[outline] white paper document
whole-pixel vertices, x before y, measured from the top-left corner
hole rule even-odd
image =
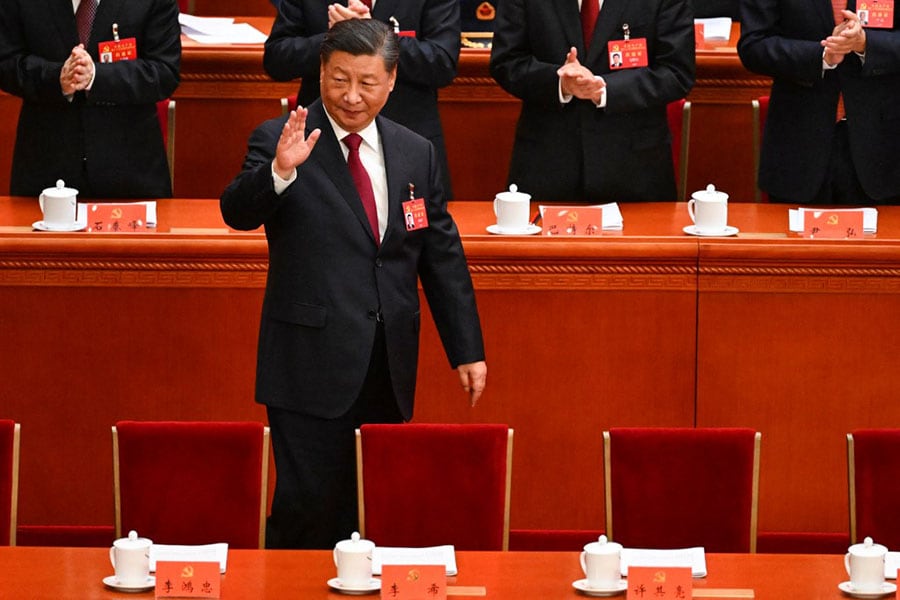
[[[789,229],[793,232],[803,232],[804,228],[804,214],[807,212],[820,212],[825,209],[817,208],[809,208],[801,207],[797,209],[789,209]],[[878,212],[876,208],[870,207],[862,208],[863,214],[863,227],[864,233],[877,233],[877,226]],[[841,209],[830,208],[826,210],[840,212],[850,210],[860,210],[859,208]]]
[[[621,555],[621,571],[623,577],[627,577],[628,567],[633,566],[662,567],[691,567],[692,577],[706,577],[707,573],[705,558],[705,552],[703,547],[692,547],[690,548],[665,550],[661,549],[645,549],[623,548]]]
[[[894,551],[890,551],[886,553],[885,560],[885,579],[896,579],[898,568],[900,568],[900,552]]]
[[[415,548],[401,547],[382,547],[376,546],[373,551],[373,575],[380,575],[383,564],[420,565],[436,565],[441,564],[445,565],[447,576],[457,575],[457,567],[455,557],[455,550],[453,545],[443,545],[441,546]]]
[[[220,573],[226,573],[228,543],[215,543],[205,545],[173,545],[151,544],[149,556],[150,571],[155,573],[157,561],[190,562],[218,562],[220,567]]]
[[[731,17],[715,17],[713,18],[707,18],[695,19],[695,24],[703,24],[704,40],[716,40],[729,41],[732,23]]]
[[[260,44],[266,42],[267,36],[248,23],[235,23],[233,18],[209,17],[197,17],[192,15],[180,14],[179,17],[182,33],[191,39],[200,43],[209,44]]]

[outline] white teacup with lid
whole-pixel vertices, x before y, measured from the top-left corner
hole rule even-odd
[[[138,537],[137,531],[131,530],[126,538],[116,539],[110,549],[110,560],[115,572],[115,582],[124,587],[135,587],[147,585],[149,576],[149,554],[152,543],[151,539]]]
[[[497,218],[497,226],[501,232],[507,233],[522,232],[528,229],[529,222],[531,194],[519,192],[516,184],[511,184],[508,191],[497,193],[494,200],[494,211]]]
[[[699,234],[720,234],[726,231],[727,225],[727,209],[728,193],[717,190],[713,184],[709,184],[706,189],[694,192],[687,204],[688,211],[691,219],[694,223],[695,231]]]
[[[603,590],[616,588],[621,580],[621,557],[622,545],[615,542],[608,542],[606,535],[600,535],[597,542],[592,542],[585,545],[580,557],[582,567],[587,580],[588,588]]]
[[[845,567],[850,578],[850,586],[853,592],[868,592],[877,593],[883,591],[885,562],[887,548],[883,545],[874,543],[872,537],[866,537],[862,543],[858,543],[850,546],[845,557]]]
[[[56,186],[44,189],[39,197],[39,203],[43,216],[43,223],[49,229],[65,229],[71,227],[76,221],[77,199],[78,189],[65,187],[65,182],[61,179],[56,181]]]
[[[369,585],[372,579],[372,554],[375,546],[373,541],[361,539],[359,532],[353,532],[350,539],[339,541],[333,551],[334,561],[337,568],[337,578],[340,584],[349,588],[364,588]]]

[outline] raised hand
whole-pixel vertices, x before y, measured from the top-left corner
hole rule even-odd
[[[284,126],[276,148],[276,152],[273,167],[276,173],[283,179],[288,180],[296,168],[307,160],[321,134],[321,130],[317,128],[307,136],[305,130],[308,110],[299,106],[296,110],[292,111]]]

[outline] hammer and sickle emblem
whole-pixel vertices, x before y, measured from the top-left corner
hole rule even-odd
[[[193,577],[194,573],[194,568],[190,565],[188,565],[183,568],[182,573],[182,577],[185,578],[189,578]]]
[[[411,582],[414,582],[419,580],[420,576],[420,572],[416,569],[412,569],[408,572],[407,576],[407,580]]]
[[[833,214],[828,217],[827,222],[830,225],[838,225],[839,221],[839,219],[838,215],[834,214]]]
[[[113,208],[111,211],[111,216],[115,219],[121,219],[123,215],[123,210],[120,208]]]
[[[566,215],[566,221],[570,223],[573,223],[578,221],[578,212],[573,210],[574,211],[569,211]]]
[[[654,583],[658,583],[662,584],[666,582],[666,575],[665,571],[658,571],[654,573],[653,579]]]

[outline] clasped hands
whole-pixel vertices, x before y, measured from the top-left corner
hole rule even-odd
[[[60,82],[61,90],[64,95],[69,96],[79,91],[85,90],[92,81],[94,72],[94,63],[91,57],[82,44],[73,48],[69,56],[63,64],[60,75]]]
[[[823,58],[827,64],[833,66],[842,62],[845,56],[851,52],[862,54],[866,51],[866,33],[860,22],[858,17],[853,11],[843,10],[842,14],[845,19],[842,23],[836,25],[831,35],[820,42],[824,50]]]
[[[599,104],[603,90],[605,86],[605,82],[602,78],[595,75],[578,61],[576,48],[572,47],[567,54],[565,62],[557,71],[559,77],[562,94],[566,97],[573,96],[580,99],[589,100],[595,104]]]
[[[371,18],[370,9],[360,0],[349,0],[347,6],[339,4],[328,4],[328,24],[329,28],[339,21],[356,18]]]

